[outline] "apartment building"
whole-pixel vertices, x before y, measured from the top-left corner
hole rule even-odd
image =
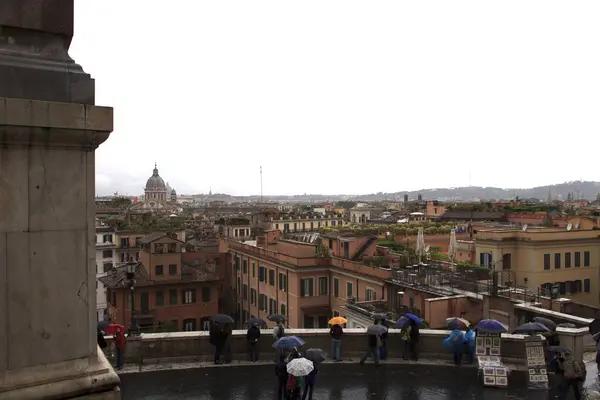
[[[116,262],[116,246],[114,242],[114,229],[103,224],[97,221],[96,224],[96,302],[97,318],[99,322],[105,318],[107,311],[107,304],[106,289],[104,285],[99,279],[111,271]]]
[[[101,279],[108,289],[108,297],[114,322],[129,326],[131,319],[131,297],[133,293],[136,320],[142,329],[163,326],[171,330],[190,331],[208,329],[210,317],[219,312],[219,301],[223,277],[215,262],[209,262],[198,254],[196,258],[194,253],[184,253],[186,244],[177,238],[177,234],[155,233],[141,237],[136,241],[139,248],[139,259],[135,273],[135,286],[132,291],[127,280],[125,266],[118,267]]]
[[[599,282],[600,260],[600,233],[596,230],[577,229],[570,224],[570,228],[552,228],[526,227],[519,229],[502,229],[478,230],[476,244],[477,260],[481,265],[490,266],[502,284],[509,282],[513,285],[525,287],[534,292],[549,296],[553,294],[565,297],[579,303],[597,306],[600,300]]]
[[[229,254],[231,266],[230,272],[232,289],[235,299],[235,319],[242,322],[252,317],[266,318],[270,314],[279,313],[287,317],[287,324],[293,328],[326,328],[328,320],[333,316],[344,315],[344,306],[349,301],[384,300],[386,295],[384,290],[385,280],[391,276],[389,270],[371,267],[355,261],[359,252],[363,254],[374,254],[376,245],[372,237],[353,237],[340,234],[322,238],[318,243],[308,243],[281,239],[281,233],[278,229],[266,232],[255,241],[239,242],[227,239],[222,239],[222,250]]]
[[[128,230],[123,230],[121,231],[115,231],[114,235],[116,247],[116,263],[121,264],[127,262],[130,258],[138,262],[140,259],[140,247],[139,240],[148,234],[140,231]],[[185,241],[185,230],[173,232],[176,234],[178,240]]]
[[[269,224],[266,230],[277,230],[283,233],[291,233],[314,232],[318,231],[322,228],[329,227],[338,227],[348,225],[348,223],[344,220],[342,215],[333,213],[324,215],[320,213],[316,213],[314,214],[305,214],[301,215],[291,214],[282,214],[272,219]]]
[[[214,225],[214,229],[216,233],[218,233],[220,237],[224,237],[239,240],[251,240],[251,235],[252,227],[251,222],[249,218],[233,217],[228,218],[222,218],[216,221]]]

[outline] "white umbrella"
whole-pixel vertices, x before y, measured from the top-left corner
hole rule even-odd
[[[309,374],[314,368],[313,362],[305,358],[296,358],[292,360],[287,364],[287,372],[292,375],[297,377],[301,376],[305,376]]]

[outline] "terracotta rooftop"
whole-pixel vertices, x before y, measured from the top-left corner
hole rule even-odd
[[[193,265],[186,263],[182,263],[181,267],[182,271],[181,280],[177,280],[151,281],[145,267],[141,263],[136,266],[135,277],[137,287],[165,284],[172,284],[182,282],[207,282],[216,281],[222,279],[214,270],[214,266],[204,265]],[[104,277],[98,278],[107,288],[116,288],[123,287],[126,279],[126,266],[122,266],[114,269]]]

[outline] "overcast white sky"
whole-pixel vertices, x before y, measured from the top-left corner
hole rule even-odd
[[[181,193],[219,192],[254,195],[260,191],[259,166],[263,166],[264,194],[392,192],[409,189],[469,185],[527,187],[579,179],[600,180],[596,150],[600,140],[600,23],[600,1],[373,1],[335,1],[76,0],[75,34],[70,53],[96,80],[97,104],[115,107],[115,131],[97,152],[97,193],[141,193],[156,160],[162,177]]]

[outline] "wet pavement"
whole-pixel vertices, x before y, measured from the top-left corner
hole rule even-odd
[[[534,391],[526,388],[526,372],[514,371],[509,377],[509,389],[484,388],[477,376],[477,370],[473,368],[434,367],[430,365],[389,364],[378,368],[372,365],[361,366],[357,364],[333,364],[325,363],[320,368],[313,399],[318,400],[458,400],[484,399],[489,400],[511,399],[545,400],[555,398],[554,391]],[[177,369],[138,373],[121,374],[123,400],[156,400],[161,399],[184,400],[198,399],[213,400],[271,400],[275,398],[274,392],[276,384],[273,365],[233,366],[211,368]],[[588,383],[596,382],[595,365],[588,375]]]

